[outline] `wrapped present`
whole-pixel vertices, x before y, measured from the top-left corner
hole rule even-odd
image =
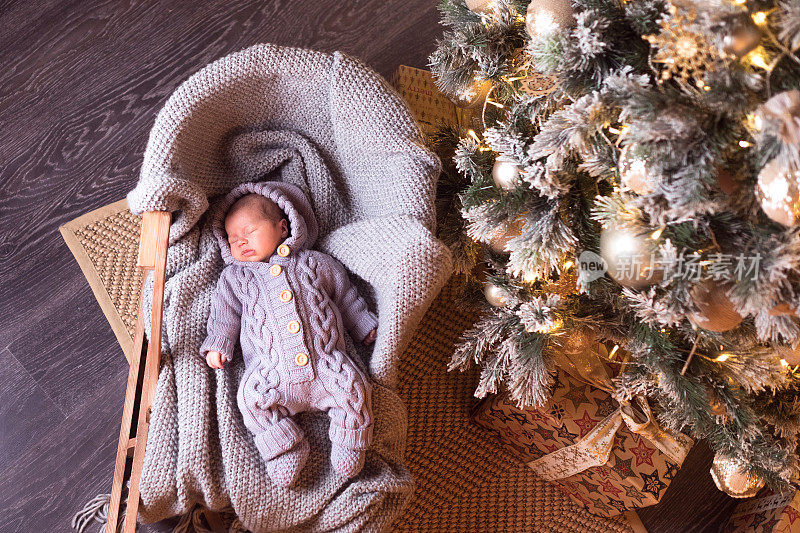
[[[728,533],[800,533],[800,492],[775,493],[765,490],[757,496],[744,501],[735,508],[724,531]]]
[[[467,130],[471,127],[479,127],[480,117],[479,111],[459,107],[439,90],[430,71],[402,65],[392,74],[389,81],[405,100],[420,125],[423,132],[429,135],[434,133],[443,123],[455,128]]]
[[[593,354],[577,361],[575,357],[557,356],[558,368],[550,402],[541,408],[520,408],[504,393],[488,397],[480,402],[472,412],[473,420],[496,434],[507,449],[536,472],[538,476],[552,482],[560,489],[593,513],[602,516],[614,516],[630,510],[655,504],[660,500],[694,442],[686,436],[661,429],[654,419],[646,400],[637,396],[630,402],[617,402],[612,395],[611,375],[600,354]]]

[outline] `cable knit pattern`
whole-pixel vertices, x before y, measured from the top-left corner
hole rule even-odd
[[[349,279],[345,270],[335,259],[323,253],[309,251],[317,224],[309,203],[299,188],[283,182],[244,183],[234,189],[210,212],[210,220],[226,264],[215,291],[208,323],[208,335],[198,351],[204,358],[209,350],[222,351],[231,361],[237,337],[241,340],[246,370],[238,396],[239,408],[274,481],[281,485],[294,482],[308,454],[302,431],[285,417],[309,410],[326,410],[331,419],[330,438],[333,445],[355,452],[367,451],[372,439],[371,387],[366,377],[345,352],[343,323],[348,324],[357,340],[378,326],[378,321]],[[273,200],[287,213],[291,233],[281,246],[290,246],[284,255],[274,252],[267,262],[249,262],[233,259],[224,226],[227,209],[238,199],[247,193],[257,193]],[[363,462],[363,454],[337,450],[333,468],[350,478],[357,474]],[[289,324],[295,324],[296,331],[288,330]],[[310,338],[312,350],[305,348]]]
[[[329,53],[265,44],[228,55],[200,70],[175,90],[160,112],[151,131],[138,183],[126,198],[133,214],[162,209],[172,211],[162,343],[163,362],[155,397],[142,480],[142,520],[153,521],[184,512],[197,502],[216,510],[231,506],[250,531],[375,531],[389,526],[413,494],[413,482],[403,462],[406,427],[406,412],[395,391],[398,358],[422,316],[451,273],[449,250],[433,237],[435,183],[441,165],[421,141],[420,132],[401,97],[383,79],[358,60],[340,52]],[[336,427],[325,414],[299,413],[295,425],[311,444],[306,464],[291,490],[272,483],[258,446],[237,405],[240,384],[255,379],[245,376],[245,362],[234,346],[234,359],[224,370],[212,371],[197,354],[206,336],[214,289],[225,264],[208,216],[208,206],[240,184],[269,180],[291,183],[303,191],[317,217],[315,248],[338,259],[354,277],[355,284],[381,320],[374,347],[352,346],[349,337],[341,338],[350,354],[354,348],[372,381],[373,441],[359,475],[349,481],[332,469],[329,430]],[[283,374],[277,365],[259,369],[258,391],[269,391]],[[149,329],[151,291],[145,290],[144,315]],[[261,397],[262,406],[281,404],[266,392]],[[278,408],[276,418],[292,421]]]

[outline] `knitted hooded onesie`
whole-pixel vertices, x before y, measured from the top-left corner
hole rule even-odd
[[[329,255],[309,249],[317,238],[317,222],[308,200],[299,188],[291,184],[273,181],[241,184],[228,193],[210,212],[211,224],[225,263],[215,290],[207,327],[207,337],[199,350],[203,357],[212,349],[232,359],[237,338],[241,344],[245,370],[238,392],[238,403],[245,425],[254,435],[255,443],[266,464],[269,475],[276,484],[288,486],[294,483],[308,456],[309,446],[302,430],[291,418],[296,413],[314,410],[326,411],[330,418],[331,462],[334,469],[346,477],[353,477],[363,467],[364,455],[372,440],[371,387],[365,374],[346,354],[344,327],[358,342],[379,324],[339,262]],[[225,214],[237,199],[249,193],[262,194],[277,204],[288,217],[289,235],[267,261],[245,262],[233,258],[224,228]]]

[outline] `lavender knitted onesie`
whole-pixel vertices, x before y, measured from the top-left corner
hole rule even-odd
[[[225,264],[213,296],[207,330],[209,334],[199,349],[203,357],[212,349],[232,360],[237,337],[241,343],[245,372],[238,390],[238,403],[245,425],[253,433],[256,446],[265,461],[270,478],[279,486],[291,486],[308,458],[309,446],[302,431],[291,417],[300,412],[312,410],[326,411],[330,419],[331,463],[335,470],[346,477],[352,477],[361,470],[372,435],[371,386],[364,373],[346,354],[344,327],[358,342],[378,325],[377,319],[349,279],[345,268],[330,255],[309,249],[318,237],[317,221],[308,200],[298,187],[281,181],[240,184],[211,209],[210,221]],[[235,259],[231,253],[224,227],[225,215],[238,198],[251,193],[261,194],[276,203],[288,217],[290,234],[281,247],[266,261],[247,262]]]

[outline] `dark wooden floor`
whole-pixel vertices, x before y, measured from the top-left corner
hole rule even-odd
[[[81,214],[124,197],[136,181],[150,125],[169,94],[191,74],[218,57],[262,41],[346,52],[359,57],[386,77],[401,63],[423,68],[441,30],[434,0],[337,2],[333,0],[257,1],[11,1],[0,1],[0,285],[0,533],[68,531],[71,514],[96,493],[109,490],[126,374],[125,358],[77,266],[56,228]],[[714,525],[729,512],[730,502],[712,490],[707,472],[709,455],[698,450],[663,504],[640,513],[652,531],[716,530]]]

